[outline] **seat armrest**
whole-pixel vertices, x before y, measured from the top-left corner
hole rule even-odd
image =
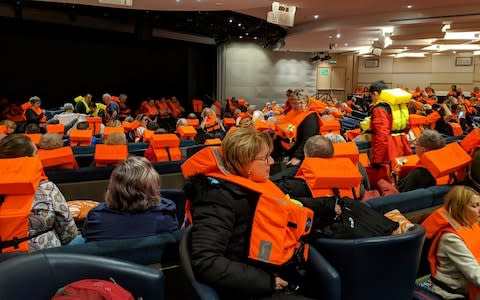
[[[320,287],[314,289],[322,294],[321,295],[320,299],[339,300],[341,299],[341,286],[340,275],[332,265],[314,248],[311,245],[309,248],[309,256],[308,261],[309,269],[314,273],[307,276],[310,278],[314,278],[315,282],[311,282],[316,286]]]

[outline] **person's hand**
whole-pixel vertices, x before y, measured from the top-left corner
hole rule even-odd
[[[336,203],[334,210],[337,216],[340,215],[341,215],[342,211],[341,206],[337,204]]]
[[[302,161],[298,159],[294,157],[295,158],[293,158],[286,164],[289,165],[295,166],[300,164],[301,162]]]
[[[45,109],[43,109],[42,112],[44,115],[46,113]]]
[[[284,288],[288,286],[288,282],[277,276],[275,276],[275,290],[283,290]]]

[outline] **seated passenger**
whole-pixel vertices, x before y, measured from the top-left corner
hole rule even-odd
[[[263,221],[272,225],[273,220],[267,221],[269,215],[287,211],[292,221],[310,223],[313,213],[290,199],[268,179],[270,167],[274,162],[270,155],[273,147],[271,137],[263,132],[256,133],[252,128],[240,128],[227,134],[222,144],[222,149],[215,147],[206,147],[188,159],[182,166],[183,175],[188,178],[185,188],[186,195],[191,202],[191,215],[193,223],[191,238],[191,257],[193,271],[199,280],[209,285],[217,291],[221,299],[277,299],[274,293],[302,284],[297,275],[297,268],[302,268],[305,251],[298,243],[302,237],[310,231],[310,227],[298,231],[286,226],[286,218],[280,222],[286,229],[275,228],[285,233],[285,239],[289,245],[279,244],[282,239],[272,238],[267,229],[263,230],[259,225]],[[259,251],[260,241],[254,242],[254,235],[268,245],[268,249],[264,248],[269,257],[261,256],[264,251]],[[274,251],[278,246],[286,251]],[[294,259],[291,255],[296,252],[300,253]],[[285,264],[288,260],[290,266],[287,271]],[[289,299],[300,299],[292,295]]]
[[[432,275],[431,279],[433,285],[432,290],[445,299],[477,299],[480,295],[480,228],[478,224],[480,220],[480,195],[469,187],[461,186],[454,186],[444,198],[444,206],[430,215],[422,224],[425,228],[427,238],[433,239],[428,258]]]
[[[405,192],[421,188],[425,188],[436,185],[436,180],[426,168],[418,167],[399,180],[396,186],[400,192]],[[419,158],[426,152],[442,148],[446,145],[445,140],[440,133],[434,130],[429,130],[427,129],[421,134],[416,143],[416,154]]]
[[[76,129],[81,130],[90,130],[90,126],[88,122],[84,121],[86,122],[81,122],[77,123],[76,128]],[[96,137],[92,135],[91,141],[91,145],[94,146],[95,146],[97,142],[97,138]]]
[[[109,145],[125,145],[127,144],[127,140],[125,134],[120,132],[112,132],[105,141],[104,144]]]
[[[7,132],[3,132],[7,135],[13,134],[15,131],[17,127],[16,123],[10,120],[4,120],[0,122],[0,128],[1,126],[5,127],[6,131]]]
[[[56,185],[45,177],[40,182],[33,199],[30,217],[29,218],[29,229],[28,234],[29,238],[29,251],[34,251],[47,248],[58,247],[67,244],[77,236],[77,228],[68,208],[66,201],[64,197]],[[36,157],[37,149],[30,139],[24,135],[12,134],[0,140],[0,165],[2,159],[11,158],[32,157]]]
[[[179,226],[176,214],[176,208],[175,203],[160,196],[160,177],[149,161],[141,157],[131,156],[124,161],[114,169],[111,175],[104,202],[89,212],[85,221],[82,234],[86,242],[95,241],[138,238],[156,235],[162,233],[175,231]]]

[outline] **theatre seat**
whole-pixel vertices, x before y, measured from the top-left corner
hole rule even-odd
[[[105,258],[87,255],[56,253],[38,253],[15,258],[0,264],[0,299],[31,299],[46,300],[51,298],[58,289],[74,281],[85,279],[99,279],[108,280],[112,278],[120,285],[132,293],[135,299],[141,297],[145,300],[153,299],[158,300],[164,299],[164,274],[159,270],[138,265],[119,260]]]
[[[340,274],[341,282],[341,298],[345,300],[401,300],[412,299],[413,291],[425,233],[423,227],[417,225],[413,231],[401,235],[355,239],[336,239],[320,238],[316,240],[315,247]]]

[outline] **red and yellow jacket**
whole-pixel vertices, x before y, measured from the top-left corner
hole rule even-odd
[[[289,199],[275,184],[268,180],[264,182],[254,182],[244,177],[232,174],[225,168],[220,147],[206,147],[192,156],[181,166],[183,175],[187,178],[194,175],[199,174],[227,181],[260,194],[253,218],[248,258],[275,265],[281,265],[289,261],[304,244],[302,238],[310,232],[312,225],[313,213],[310,209],[300,206]],[[302,255],[307,260],[308,245],[304,245]]]

